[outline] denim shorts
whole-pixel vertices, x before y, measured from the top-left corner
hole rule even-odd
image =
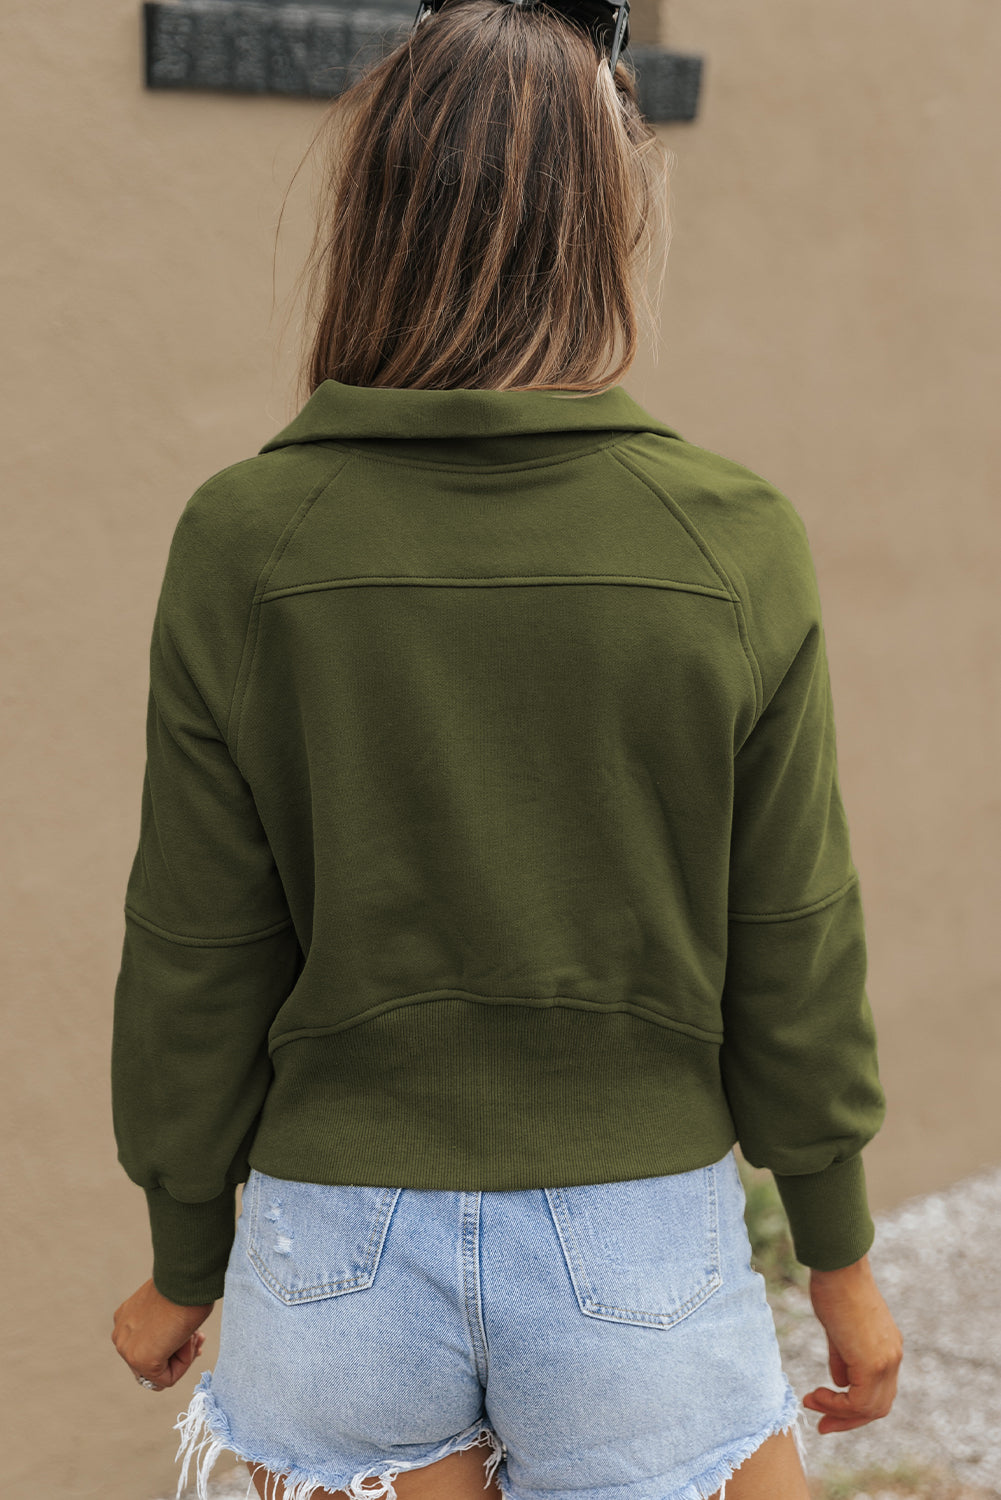
[[[207,1500],[207,1474],[224,1448],[283,1477],[287,1500],[308,1500],[317,1489],[396,1500],[395,1475],[482,1443],[486,1488],[495,1473],[505,1500],[707,1500],[768,1436],[791,1428],[802,1459],[801,1406],[784,1372],[763,1276],[751,1267],[743,1187],[733,1149],[717,1163],[677,1174],[596,1184],[506,1191],[450,1191],[289,1181],[251,1170],[225,1278],[219,1356],[214,1370],[203,1374],[179,1422],[180,1495],[194,1456],[198,1497]]]

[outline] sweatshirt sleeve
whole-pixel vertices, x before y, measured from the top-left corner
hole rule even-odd
[[[752,1165],[771,1169],[788,1218],[796,1255],[802,1264],[818,1269],[838,1269],[861,1258],[874,1242],[861,1151],[882,1126],[886,1103],[878,1075],[875,1027],[866,991],[866,944],[860,892],[838,780],[832,696],[816,577],[801,521],[787,508],[781,513],[787,545],[773,561],[765,588],[770,602],[757,610],[763,708],[735,757],[721,1072],[743,1155]]]
[[[233,760],[227,740],[228,716],[245,639],[255,580],[238,548],[218,545],[207,493],[200,492],[183,513],[174,535],[153,625],[139,842],[126,888],[124,946],[115,992],[111,1062],[112,1112],[119,1162],[146,1194],[153,1247],[153,1282],[164,1295],[179,1304],[198,1305],[219,1299],[235,1229],[235,1185],[248,1177],[247,1155],[272,1073],[266,1041],[271,1022],[294,984],[301,956],[286,898],[250,788]]]

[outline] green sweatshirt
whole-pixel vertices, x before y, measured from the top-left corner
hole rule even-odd
[[[581,399],[539,392],[359,388],[329,380],[260,452],[211,476],[186,504],[173,535],[153,627],[140,839],[128,882],[111,1060],[113,1119],[121,1166],[147,1193],[157,1289],[181,1305],[219,1299],[235,1230],[235,1190],[251,1170],[304,1181],[446,1190],[513,1190],[671,1175],[719,1160],[733,1146],[775,1176],[801,1263],[830,1270],[858,1260],[874,1241],[861,1152],[883,1122],[860,893],[838,781],[832,702],[816,576],[803,523],[787,497],[745,467],[690,443],[647,413],[621,386]]]

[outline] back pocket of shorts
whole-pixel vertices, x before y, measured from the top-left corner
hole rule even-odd
[[[693,1312],[722,1285],[719,1240],[717,1163],[673,1175],[589,1185],[545,1189],[579,1306],[584,1313],[599,1319],[668,1328]]]
[[[393,1210],[402,1189],[348,1185],[327,1185],[276,1178],[252,1169],[247,1184],[250,1198],[246,1254],[266,1287],[286,1305],[314,1301],[368,1288],[374,1281]]]

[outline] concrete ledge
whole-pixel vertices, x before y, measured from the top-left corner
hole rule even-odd
[[[345,89],[376,60],[400,43],[413,24],[416,5],[404,8],[395,0],[372,0],[356,9],[331,5],[247,3],[242,0],[154,0],[144,5],[145,86],[151,89],[196,89],[304,97],[331,98]],[[650,122],[691,121],[696,117],[703,59],[671,52],[659,46],[638,44],[627,52],[636,70],[641,109]]]

